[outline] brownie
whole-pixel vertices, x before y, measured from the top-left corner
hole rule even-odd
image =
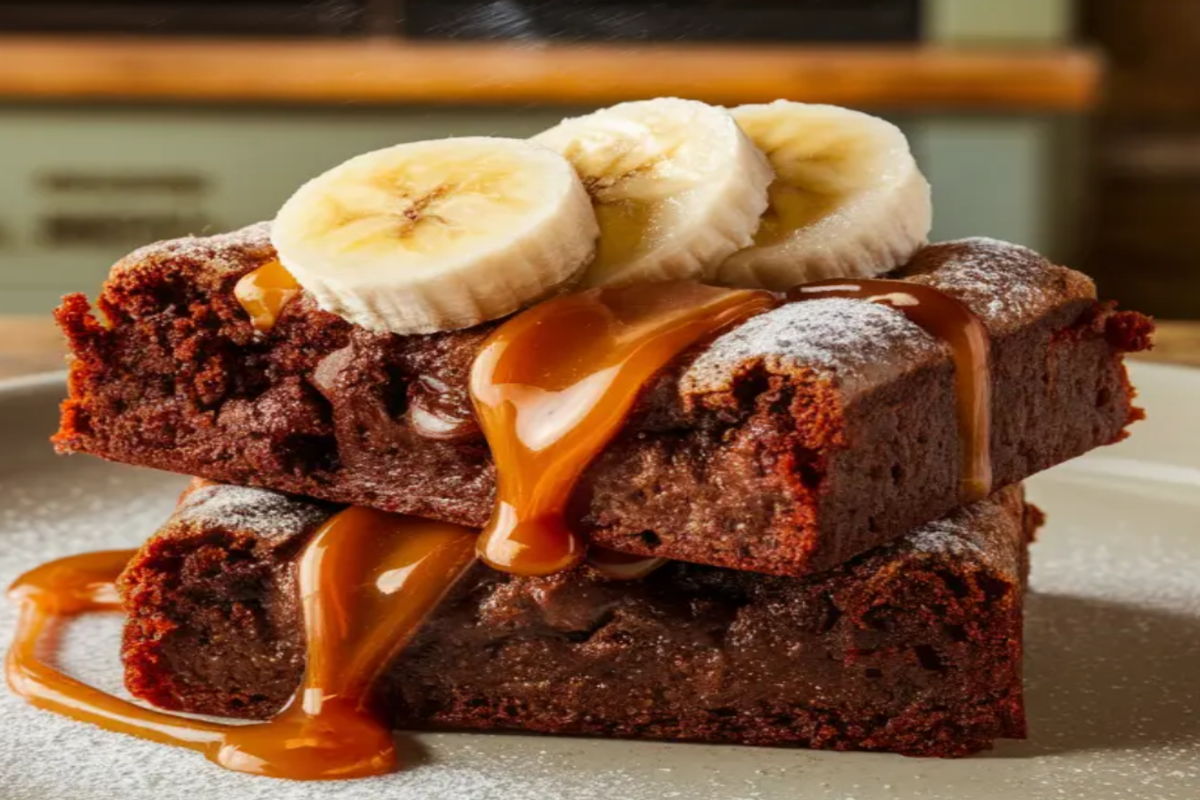
[[[81,294],[67,297],[57,314],[74,355],[57,448],[140,465],[476,526],[486,523],[495,495],[494,467],[468,401],[467,378],[472,360],[493,325],[423,337],[370,333],[318,309],[307,295],[288,306],[270,334],[257,334],[232,293],[238,278],[274,257],[266,224],[232,234],[160,243],[135,252],[115,267],[98,301],[99,319]],[[588,469],[571,499],[567,522],[592,540],[618,550],[766,573],[797,575],[828,569],[959,506],[961,463],[952,362],[948,348],[890,308],[843,298],[784,304],[684,353],[644,388],[622,431]],[[991,335],[993,392],[992,458],[996,489],[1121,437],[1127,424],[1138,418],[1121,355],[1149,347],[1151,321],[1096,301],[1093,282],[1018,245],[974,239],[928,246],[894,277],[928,284],[966,303],[985,323]],[[463,422],[433,435],[419,421],[432,415]]]
[[[1023,596],[1027,571],[1027,546],[1040,519],[1017,485],[823,573],[802,577],[772,576],[673,561],[637,582],[608,579],[587,566],[546,578],[513,577],[479,565],[471,568],[378,683],[373,702],[392,724],[401,729],[495,730],[888,751],[921,756],[962,756],[990,746],[995,739],[1025,737],[1021,671]],[[127,686],[134,695],[166,709],[244,718],[268,718],[289,700],[303,672],[304,646],[296,582],[297,555],[313,530],[333,511],[328,506],[254,489],[209,486],[191,493],[165,527],[145,544],[119,581],[127,617],[123,649]]]

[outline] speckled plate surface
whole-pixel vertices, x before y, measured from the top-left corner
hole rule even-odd
[[[423,735],[403,745],[414,769],[385,778],[342,784],[295,784],[222,772],[200,756],[119,736],[40,712],[0,690],[0,800],[172,800],[270,798],[429,800],[448,798],[641,800],[645,798],[795,798],[964,800],[1144,798],[1190,800],[1200,797],[1200,371],[1137,365],[1133,373],[1151,417],[1128,442],[1064,465],[1030,482],[1033,498],[1051,517],[1034,554],[1033,593],[1028,602],[1026,673],[1031,740],[1005,743],[983,756],[957,761],[916,760],[886,755],[492,735]],[[56,458],[45,441],[54,426],[61,376],[0,384],[0,582],[9,583],[20,572],[50,558],[87,549],[137,546],[165,519],[183,478],[80,458]],[[83,618],[65,633],[61,661],[68,670],[108,689],[120,690],[116,616]],[[6,603],[0,611],[0,637],[10,638],[14,612]]]

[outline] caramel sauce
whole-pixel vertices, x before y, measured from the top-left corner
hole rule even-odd
[[[273,260],[245,275],[238,282],[234,290],[235,297],[249,316],[252,323],[256,330],[265,333],[273,329],[284,308],[301,293],[300,285],[288,270],[277,260]]]
[[[584,545],[562,518],[570,494],[586,467],[617,432],[644,384],[676,355],[701,339],[777,305],[776,297],[767,292],[721,289],[687,282],[586,291],[553,299],[526,310],[499,327],[484,344],[472,367],[470,387],[480,424],[496,463],[498,505],[480,537],[478,552],[483,561],[500,570],[525,575],[546,575],[575,566],[584,556]]]
[[[990,448],[991,388],[988,332],[979,318],[958,300],[932,287],[907,281],[875,279],[834,279],[796,287],[788,292],[788,299],[800,301],[834,297],[858,299],[888,306],[902,313],[911,321],[949,346],[954,364],[961,452],[961,495],[964,503],[977,501],[989,495],[993,484]]]
[[[353,506],[332,518],[317,533],[300,558],[298,578],[306,631],[306,667],[301,687],[289,707],[267,723],[228,730],[214,761],[233,770],[295,779],[314,780],[360,777],[391,772],[396,768],[396,752],[390,729],[367,706],[370,688],[461,574],[473,563],[475,530]]]
[[[38,643],[59,618],[89,611],[120,609],[114,582],[134,551],[109,551],[70,557],[41,566],[17,579],[9,596],[21,606],[16,638],[6,660],[6,673],[10,688],[36,706],[112,730],[198,751],[222,767],[242,772],[301,780],[339,779],[382,774],[396,769],[398,759],[390,728],[367,707],[372,684],[457,579],[474,561],[475,530],[353,507],[331,518],[315,535],[300,559],[298,574],[307,645],[303,683],[289,706],[271,721],[250,725],[228,725],[158,712],[109,695],[68,676],[38,659]]]

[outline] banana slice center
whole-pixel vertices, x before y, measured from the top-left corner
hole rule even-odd
[[[414,256],[447,255],[462,249],[478,248],[478,236],[503,233],[530,208],[536,205],[534,182],[525,180],[508,165],[491,164],[483,157],[478,163],[460,171],[460,175],[447,180],[444,169],[423,168],[419,163],[399,163],[343,183],[323,196],[310,224],[310,236],[321,240],[331,252],[395,256],[397,249]],[[419,258],[414,263],[436,263]]]
[[[450,227],[452,223],[448,218],[437,213],[437,208],[457,186],[442,183],[427,191],[419,192],[407,186],[394,185],[368,193],[369,197],[336,199],[331,200],[330,229],[325,231],[326,236],[336,230],[349,229],[343,236],[345,246],[363,245],[373,234],[371,229],[377,227],[395,238],[402,246],[411,247],[417,240],[412,236],[420,226],[438,225]],[[379,226],[363,226],[365,220],[378,221]],[[365,238],[351,241],[355,232]]]

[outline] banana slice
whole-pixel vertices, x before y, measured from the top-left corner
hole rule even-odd
[[[587,286],[619,286],[639,282],[658,282],[701,277],[706,269],[752,243],[760,217],[767,206],[767,189],[773,177],[770,166],[725,110],[694,101],[666,98],[620,104],[583,117],[568,119],[533,139],[560,152],[574,165],[593,200],[601,232],[598,252],[582,283]]]
[[[731,112],[744,131],[767,156],[777,176],[770,189],[770,204],[752,246],[737,253],[708,273],[710,281],[731,286],[783,290],[799,284],[830,278],[867,277],[882,274],[906,262],[926,240],[932,223],[931,189],[918,167],[902,132],[894,125],[876,117],[841,107],[778,101],[772,104],[741,106]]]
[[[594,256],[599,231],[587,192],[570,164],[554,151],[524,140],[472,137],[405,144],[355,157],[307,183],[285,203],[274,222],[272,239],[282,262],[321,307],[367,329],[402,334],[419,334],[467,327],[510,314],[577,281]]]

